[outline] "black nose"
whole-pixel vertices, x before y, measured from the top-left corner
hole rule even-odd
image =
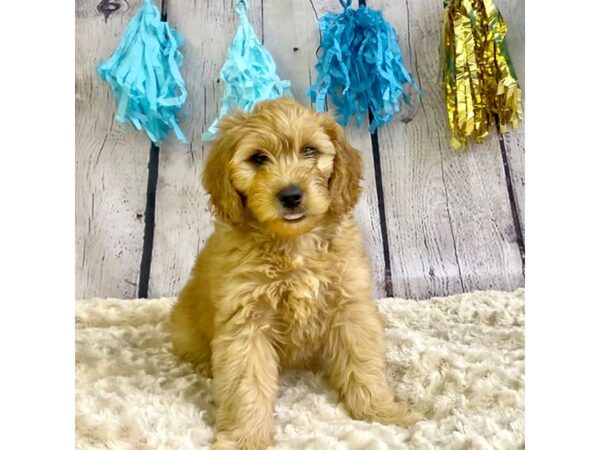
[[[285,188],[278,193],[278,197],[282,205],[286,208],[291,209],[297,206],[301,203],[303,195],[303,191],[298,186],[292,185]]]

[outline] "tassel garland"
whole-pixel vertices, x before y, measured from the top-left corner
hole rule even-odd
[[[218,123],[221,118],[237,109],[250,112],[258,101],[273,99],[289,94],[290,81],[286,80],[281,80],[276,73],[276,66],[271,55],[265,47],[263,47],[248,19],[247,14],[248,6],[246,0],[239,0],[236,6],[240,24],[236,34],[227,52],[227,60],[221,69],[220,76],[224,83],[225,89],[221,104],[219,116],[202,136],[202,140],[209,141],[214,140],[218,133]]]
[[[440,52],[449,123],[451,131],[451,144],[455,149],[465,145],[471,136],[478,144],[484,140],[497,117],[501,134],[506,132],[509,124],[516,128],[522,116],[521,91],[513,69],[505,39],[507,31],[506,24],[492,0],[445,0],[443,39]]]
[[[118,47],[108,61],[100,64],[97,69],[99,77],[109,84],[116,100],[116,120],[123,123],[130,122],[138,130],[143,128],[150,139],[157,144],[165,138],[171,128],[179,140],[187,142],[177,122],[177,116],[187,97],[184,81],[179,69],[184,59],[179,49],[183,42],[181,36],[165,22],[161,21],[161,16],[157,7],[150,0],[146,1],[129,23]]]
[[[306,90],[317,110],[321,112],[326,111],[326,100],[328,94],[337,109],[337,121],[345,127],[352,116],[356,116],[356,124],[360,127],[365,117],[370,112],[372,116],[370,127],[371,132],[392,120],[394,113],[399,112],[403,103],[410,104],[407,89],[409,85],[421,93],[404,64],[402,55],[394,29],[384,19],[382,13],[360,5],[357,10],[349,8],[353,0],[339,0],[345,10],[341,14],[329,13],[319,19],[319,25],[322,35],[320,47],[321,54],[317,64],[318,80]]]

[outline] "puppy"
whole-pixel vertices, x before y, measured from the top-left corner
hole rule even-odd
[[[172,341],[177,355],[196,364],[204,375],[212,375],[217,404],[215,449],[263,449],[271,442],[274,403],[277,399],[279,370],[284,367],[316,368],[323,367],[352,418],[410,427],[420,417],[409,411],[405,403],[396,403],[385,375],[383,327],[373,300],[369,265],[352,212],[359,197],[362,167],[360,153],[346,141],[342,128],[328,115],[318,114],[286,98],[259,103],[251,114],[238,112],[221,120],[220,134],[209,153],[203,180],[217,218],[214,232],[197,258],[190,279],[180,294],[171,316]]]

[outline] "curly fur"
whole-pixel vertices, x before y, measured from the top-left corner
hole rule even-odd
[[[281,367],[323,368],[353,418],[410,426],[419,416],[409,412],[406,403],[395,402],[384,372],[383,326],[373,301],[370,268],[351,212],[359,197],[362,167],[360,153],[347,142],[342,129],[329,115],[317,114],[286,98],[260,103],[251,114],[237,113],[222,120],[220,136],[214,143],[207,161],[203,181],[218,219],[215,230],[197,259],[190,279],[180,294],[171,315],[171,331],[175,351],[181,358],[194,362],[204,374],[211,374],[218,405],[215,449],[263,449],[271,442],[274,403],[277,395],[279,371]],[[299,210],[303,217],[300,221],[286,220],[286,212],[278,200],[278,191],[292,184],[300,187],[304,194]],[[265,162],[258,164],[252,159],[259,151]]]

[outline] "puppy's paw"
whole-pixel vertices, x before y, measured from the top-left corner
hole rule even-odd
[[[211,450],[264,450],[270,445],[270,441],[265,439],[261,439],[257,437],[247,436],[243,438],[236,440],[229,435],[224,433],[218,433],[216,441],[211,445]]]
[[[365,411],[356,418],[384,424],[390,424],[408,428],[424,418],[419,412],[410,411],[406,403],[387,402],[384,404],[378,405],[374,405],[367,411]]]
[[[226,435],[218,434],[217,439],[211,446],[211,450],[237,450],[237,445],[234,440],[229,439]]]

